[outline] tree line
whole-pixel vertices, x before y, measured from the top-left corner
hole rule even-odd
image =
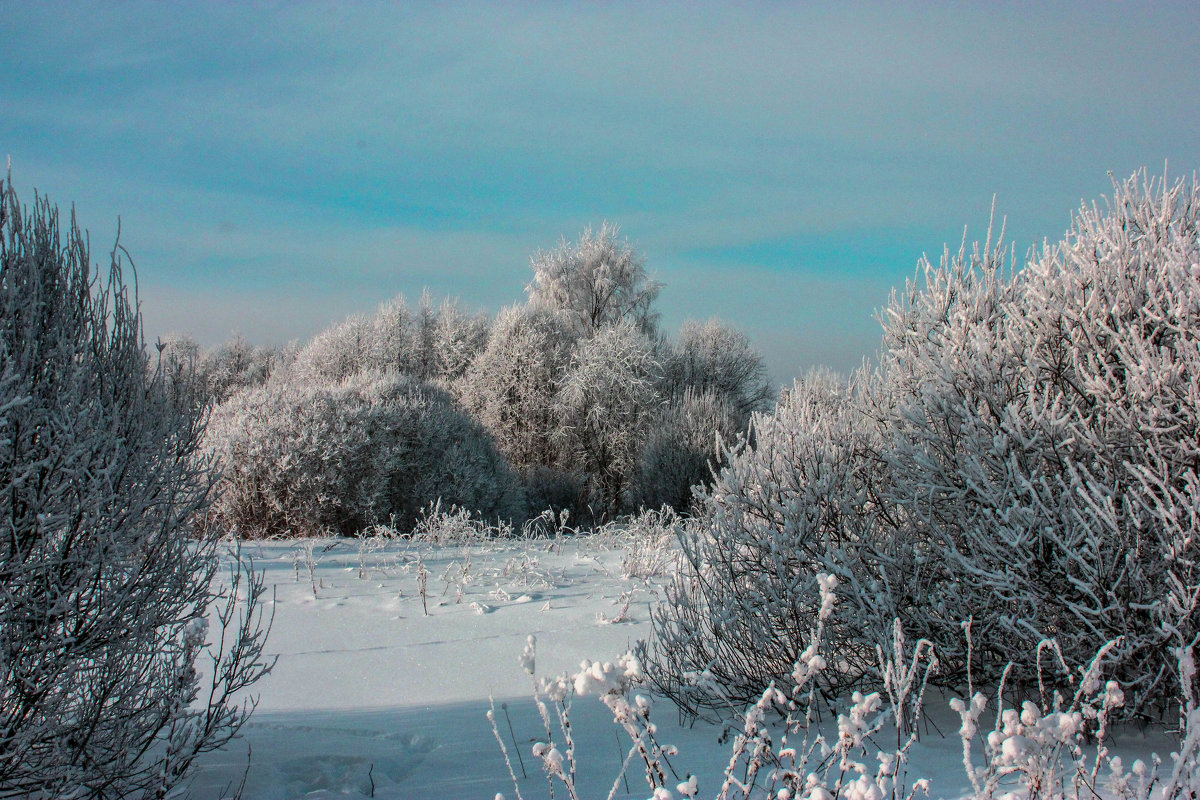
[[[401,296],[382,305],[374,315],[355,315],[313,337],[308,343],[278,350],[253,346],[238,337],[206,354],[187,336],[159,342],[159,365],[178,395],[212,406],[205,447],[222,469],[212,521],[233,525],[242,536],[352,534],[376,524],[411,527],[421,509],[438,500],[493,519],[522,520],[549,509],[587,525],[643,508],[689,507],[693,486],[708,480],[725,444],[744,435],[751,413],[765,409],[772,398],[761,356],[742,333],[717,320],[685,323],[674,338],[660,331],[655,302],[662,286],[650,277],[643,258],[609,223],[533,257],[526,303],[502,309],[496,318],[464,312],[456,301],[435,302],[426,292],[414,308]]]

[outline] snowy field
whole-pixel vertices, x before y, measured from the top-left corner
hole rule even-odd
[[[244,796],[252,800],[344,797],[493,799],[499,791],[510,800],[517,796],[486,714],[493,697],[500,731],[526,799],[551,797],[547,781],[530,750],[546,736],[531,696],[531,681],[518,662],[529,635],[537,636],[537,674],[543,678],[578,670],[581,659],[614,660],[650,633],[649,610],[666,578],[664,543],[622,541],[617,535],[543,540],[508,540],[449,546],[391,540],[312,540],[247,544],[244,549],[274,588],[274,624],[267,650],[279,657],[274,672],[256,687],[260,705],[240,740],[203,761],[192,787],[194,797],[211,800],[235,791],[246,768],[248,745],[252,756]],[[608,798],[629,742],[594,696],[577,698],[571,711],[582,797]],[[681,780],[691,773],[699,775],[700,797],[716,796],[729,755],[729,743],[720,744],[721,728],[701,723],[682,727],[674,706],[660,697],[652,710],[662,741],[680,748],[670,762]],[[957,719],[940,696],[929,698],[931,723],[914,749],[910,776],[932,778],[932,797],[960,797],[970,789],[963,770]],[[1128,759],[1172,751],[1171,738],[1156,730],[1123,730],[1116,749]],[[636,764],[614,796],[640,798],[651,794]],[[554,796],[566,796],[560,783]]]

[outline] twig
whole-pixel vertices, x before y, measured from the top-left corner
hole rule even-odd
[[[523,762],[523,758],[521,754],[521,749],[517,743],[509,715],[508,710],[507,703],[505,702],[500,706],[504,712],[510,735],[515,750],[517,754],[522,773],[522,778],[527,779],[527,774]]]

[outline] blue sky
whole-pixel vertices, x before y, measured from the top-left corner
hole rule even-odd
[[[780,383],[819,363],[847,372],[879,346],[877,311],[914,271],[919,256],[985,234],[993,198],[1020,252],[1067,229],[1069,213],[1139,167],[1189,176],[1200,166],[1200,10],[1194,3],[918,4],[480,3],[475,4],[175,3],[9,3],[0,6],[0,148],[26,201],[35,187],[63,206],[73,202],[99,253],[109,246],[120,214],[123,243],[134,256],[148,338],[176,329],[213,345],[237,330],[255,342],[302,340],[353,311],[369,311],[401,291],[414,300],[424,288],[491,312],[522,299],[530,255],[605,219],[617,223],[665,286],[659,302],[668,329],[691,318],[721,317],[750,333]]]

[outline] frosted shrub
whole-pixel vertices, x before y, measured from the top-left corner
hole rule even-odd
[[[990,698],[968,686],[969,700],[954,698],[949,703],[960,718],[964,769],[978,800],[990,800],[999,793],[1053,798],[1092,798],[1104,795],[1135,800],[1194,798],[1200,790],[1200,717],[1191,688],[1174,699],[1180,709],[1180,747],[1164,773],[1161,759],[1154,753],[1150,765],[1139,759],[1129,766],[1108,751],[1111,721],[1117,717],[1127,698],[1117,681],[1104,679],[1104,668],[1122,643],[1117,639],[1104,645],[1091,661],[1073,673],[1064,662],[1056,641],[1044,640],[1037,649],[1041,703],[1025,699],[1018,707],[1005,704],[1005,680],[996,690],[998,706],[991,729],[981,725]],[[1181,687],[1192,686],[1196,641],[1173,650]],[[1065,697],[1058,690],[1048,694],[1041,669],[1061,671],[1072,691]],[[1008,677],[1013,666],[1009,664],[1004,677]]]
[[[929,575],[927,599],[905,616],[906,627],[937,642],[945,661],[966,667],[957,623],[975,614],[975,676],[993,683],[1010,660],[1029,676],[1038,641],[1052,634],[1069,663],[1083,662],[1108,640],[1122,641],[1111,654],[1115,676],[1126,689],[1125,713],[1149,712],[1176,691],[1172,640],[1190,641],[1200,629],[1197,518],[1200,503],[1200,193],[1195,180],[1167,185],[1138,176],[1116,185],[1107,206],[1081,208],[1063,242],[1048,245],[1014,276],[1004,247],[992,244],[944,255],[938,268],[924,263],[925,285],[893,300],[885,315],[884,348],[873,412],[885,428],[889,505],[895,509],[912,548],[927,548],[945,568]]]
[[[772,413],[753,417],[754,444],[726,454],[727,462],[710,489],[700,493],[696,521],[682,530],[683,564],[654,615],[654,637],[646,654],[647,669],[658,687],[691,714],[729,702],[749,702],[772,682],[785,690],[792,685],[792,669],[817,618],[815,573],[829,570],[845,579],[847,614],[825,633],[839,653],[838,665],[821,676],[830,691],[852,686],[865,678],[874,662],[874,644],[890,636],[890,588],[874,579],[872,555],[885,546],[877,541],[876,462],[870,456],[877,446],[856,389],[821,373],[797,382]],[[698,683],[692,676],[708,676]]]
[[[239,394],[214,411],[207,445],[219,459],[224,472],[215,509],[217,518],[236,527],[243,536],[309,536],[331,531],[352,535],[374,524],[388,523],[407,531],[422,508],[440,499],[490,518],[522,517],[524,510],[518,482],[483,430],[460,410],[444,392],[403,375],[370,373],[337,384],[313,385],[277,384]]]
[[[444,509],[440,500],[431,504],[422,510],[412,529],[411,538],[422,542],[440,546],[466,545],[497,538],[510,538],[513,534],[512,524],[505,520],[491,522],[465,508],[452,506]]]
[[[671,573],[677,568],[680,556],[677,545],[680,532],[687,523],[669,505],[657,510],[645,510],[623,523],[614,523],[614,526],[624,527],[622,565],[622,578],[647,581]]]
[[[697,510],[702,524],[683,541],[686,563],[657,619],[655,649],[646,657],[649,673],[690,710],[705,700],[684,693],[679,675],[706,669],[744,698],[784,675],[800,631],[810,623],[811,572],[826,570],[842,578],[848,608],[843,663],[831,674],[845,687],[863,677],[861,655],[885,639],[894,615],[915,635],[937,644],[946,685],[961,686],[969,669],[981,684],[995,685],[1011,661],[1016,682],[1031,680],[1039,641],[1053,636],[1068,663],[1083,663],[1108,641],[1121,641],[1110,654],[1114,676],[1125,689],[1122,715],[1162,714],[1164,699],[1178,694],[1172,648],[1200,633],[1200,545],[1195,536],[1200,510],[1200,195],[1195,179],[1169,186],[1137,176],[1117,185],[1108,205],[1079,210],[1065,239],[1036,253],[1021,271],[1000,240],[944,253],[938,267],[922,261],[923,282],[894,297],[883,315],[884,335],[879,366],[858,372],[849,390],[804,380],[769,414],[754,417],[752,444],[731,456]],[[968,660],[959,625],[974,616],[974,648]]]
[[[246,689],[267,672],[261,611],[262,579],[238,559],[225,593],[216,586],[222,528],[193,538],[191,520],[207,508],[212,477],[197,452],[203,425],[196,403],[178,401],[160,373],[151,375],[143,345],[140,316],[123,277],[120,245],[114,246],[107,275],[93,273],[86,236],[74,225],[61,229],[56,209],[40,197],[32,210],[20,205],[9,180],[0,181],[0,511],[5,529],[0,552],[0,797],[165,797],[179,791],[197,755],[225,746],[247,720],[254,703],[242,704]]]
[[[836,739],[827,739],[817,726],[819,697],[817,681],[830,668],[825,633],[836,607],[836,577],[818,574],[813,580],[820,590],[813,604],[817,611],[799,659],[792,666],[792,690],[786,693],[771,684],[747,705],[725,698],[740,727],[730,745],[730,755],[716,797],[720,800],[748,800],[753,797],[867,800],[911,800],[917,792],[928,793],[929,780],[909,781],[906,768],[929,674],[937,665],[928,642],[921,641],[910,652],[897,626],[891,652],[878,651],[876,667],[886,677],[890,691],[886,700],[878,693],[853,693],[849,710],[838,716]],[[535,696],[547,737],[532,748],[552,785],[561,784],[571,798],[581,798],[576,782],[577,765],[570,719],[570,700],[577,696],[596,695],[609,708],[615,722],[624,730],[630,746],[607,797],[612,798],[635,764],[643,773],[654,800],[702,796],[699,781],[694,775],[681,776],[677,747],[661,742],[652,716],[653,700],[643,692],[647,680],[638,657],[627,654],[614,663],[584,661],[578,673],[535,682]],[[875,753],[874,769],[867,763],[866,754],[879,749],[871,743],[890,725],[897,731],[896,748]],[[506,758],[518,799],[520,787],[495,720],[494,707],[488,716]],[[519,662],[529,674],[534,675],[535,641],[532,636]]]
[[[854,691],[839,698],[835,725],[822,725],[821,677],[835,668],[838,652],[826,637],[839,609],[838,580],[830,574],[817,574],[814,624],[792,669],[790,692],[771,685],[746,704],[726,696],[725,716],[734,722],[729,757],[716,793],[710,795],[686,769],[686,755],[660,741],[640,659],[628,654],[614,663],[584,661],[577,673],[534,682],[535,698],[547,737],[532,748],[552,786],[563,786],[570,797],[581,798],[570,710],[573,697],[597,695],[626,734],[630,747],[607,796],[614,798],[632,766],[643,771],[653,800],[712,796],[720,800],[771,798],[778,800],[911,800],[936,788],[929,779],[909,776],[909,764],[930,683],[941,663],[928,639],[909,644],[899,619],[893,621],[891,642],[877,647],[871,670],[880,692]],[[1042,698],[1010,705],[1005,680],[996,688],[997,712],[988,712],[990,698],[967,683],[968,700],[957,696],[948,701],[961,720],[958,734],[972,800],[1091,800],[1104,796],[1133,800],[1183,800],[1200,794],[1200,708],[1190,687],[1180,694],[1180,747],[1166,764],[1157,756],[1128,765],[1109,754],[1109,725],[1127,698],[1119,684],[1104,674],[1121,642],[1108,642],[1084,665],[1073,671],[1067,666],[1055,641],[1045,639],[1034,652]],[[1173,651],[1181,688],[1194,686],[1196,640]],[[488,716],[509,768],[517,799],[523,796],[492,707]],[[531,636],[519,662],[532,677],[536,670],[535,639]],[[1067,696],[1046,686],[1044,670],[1062,675],[1071,691]],[[712,675],[698,674],[692,681],[711,681]],[[971,647],[971,627],[967,624],[964,640]]]

